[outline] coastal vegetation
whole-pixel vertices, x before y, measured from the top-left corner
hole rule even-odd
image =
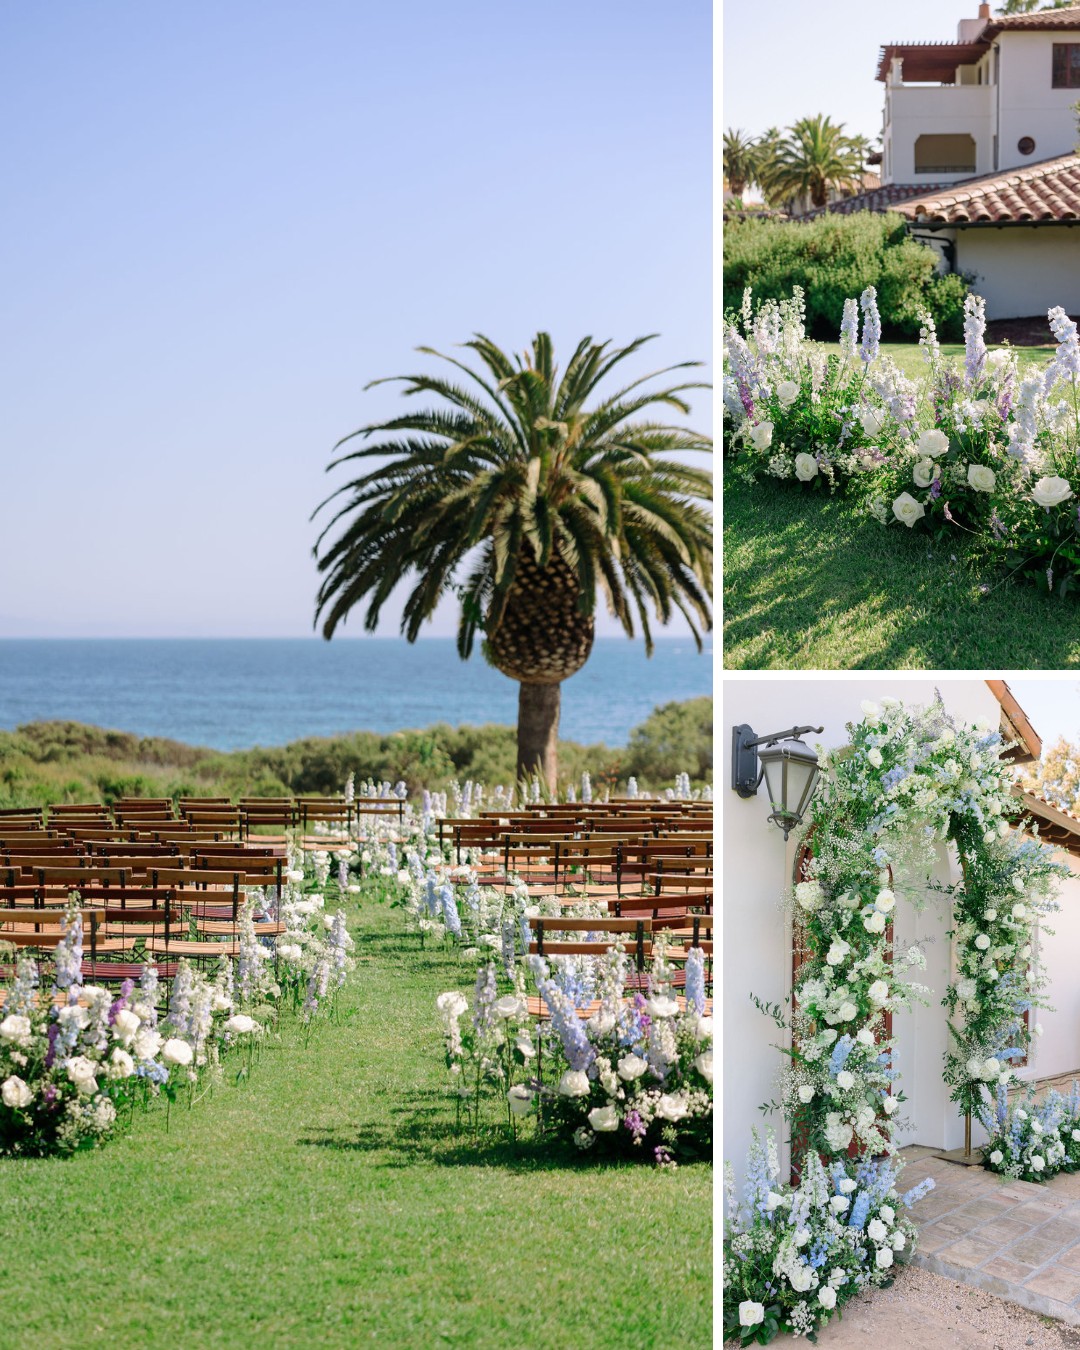
[[[40,720],[0,734],[0,808],[68,801],[111,801],[120,796],[269,795],[336,793],[351,772],[360,780],[404,780],[411,790],[423,786],[444,791],[452,779],[509,785],[515,781],[516,741],[514,727],[494,724],[452,727],[446,724],[392,733],[358,731],[333,737],[307,738],[278,747],[263,747],[227,752],[73,722]],[[626,748],[559,742],[562,777],[572,783],[587,769],[596,789],[625,787],[628,776],[636,776],[641,791],[660,791],[685,771],[697,785],[711,780],[711,697],[664,704],[633,730]]]

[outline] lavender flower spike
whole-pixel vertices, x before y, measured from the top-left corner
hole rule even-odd
[[[967,296],[964,304],[965,320],[964,324],[965,342],[965,362],[966,382],[969,388],[979,383],[985,374],[987,352],[984,337],[986,325],[985,318],[985,302],[980,296]]]
[[[840,331],[839,342],[842,360],[854,360],[858,336],[858,304],[855,299],[849,298],[844,301],[843,317]]]
[[[878,354],[881,334],[881,326],[876,297],[876,289],[871,285],[865,289],[860,299],[863,316],[863,329],[860,355],[864,363],[868,365],[877,358]]]

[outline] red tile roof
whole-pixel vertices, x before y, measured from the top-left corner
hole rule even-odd
[[[804,214],[801,219],[816,217],[826,212],[848,214],[860,211],[872,211],[881,212],[897,208],[897,204],[924,193],[942,191],[948,188],[946,184],[931,183],[927,184],[891,184],[874,187],[848,197],[842,198]]]
[[[897,207],[906,217],[921,223],[954,224],[966,225],[975,223],[1014,224],[1080,220],[1080,156],[1072,153],[1022,167],[960,181],[946,187],[934,187],[908,194]]]
[[[994,19],[983,29],[979,40],[985,42],[990,41],[1000,33],[1006,31],[1038,31],[1080,29],[1080,6],[1067,8],[1036,11],[1028,13],[1002,17]]]

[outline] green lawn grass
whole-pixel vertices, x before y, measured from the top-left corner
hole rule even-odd
[[[916,342],[900,343],[881,343],[880,352],[890,357],[909,378],[917,379],[929,372],[921,348]],[[1021,369],[1030,364],[1043,365],[1049,361],[1056,350],[1055,346],[1051,344],[1043,347],[1015,347]],[[948,359],[956,358],[963,362],[965,351],[964,344],[940,343],[941,354]],[[821,343],[822,348],[839,355],[839,345],[835,343]],[[988,350],[997,350],[999,345],[990,344]]]
[[[60,1159],[0,1161],[0,1286],[5,1294],[0,1346],[48,1350],[65,1346],[196,1347],[459,1347],[612,1348],[672,1344],[702,1350],[711,1345],[711,1168],[700,1164],[665,1173],[643,1165],[611,1165],[495,1142],[477,1149],[454,1134],[433,1000],[444,988],[469,988],[471,967],[443,948],[420,950],[418,937],[404,934],[401,913],[369,904],[353,926],[359,963],[340,999],[339,1021],[317,1025],[305,1051],[296,1023],[285,1027],[283,1044],[267,1044],[249,1082],[227,1081],[192,1109],[174,1107],[169,1134],[163,1108],[136,1119],[133,1129],[96,1152]]]
[[[1006,580],[997,572],[981,572],[960,547],[936,544],[925,534],[894,526],[884,529],[857,512],[853,502],[762,478],[753,486],[729,471],[724,483],[724,666],[731,669],[1068,669],[1080,667],[1080,606],[1075,596],[1053,599],[1028,584]]]

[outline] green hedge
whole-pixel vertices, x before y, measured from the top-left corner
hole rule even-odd
[[[905,340],[919,337],[919,309],[928,307],[935,320],[940,339],[948,341],[963,340],[963,305],[970,279],[958,274],[938,275],[936,250],[907,236],[904,219],[896,213],[857,212],[851,215],[828,214],[805,222],[744,219],[725,223],[723,244],[725,304],[728,309],[738,308],[745,286],[753,287],[755,301],[788,299],[797,284],[805,291],[808,333],[818,339],[836,340],[846,298],[859,296],[868,285],[876,286],[885,340]]]

